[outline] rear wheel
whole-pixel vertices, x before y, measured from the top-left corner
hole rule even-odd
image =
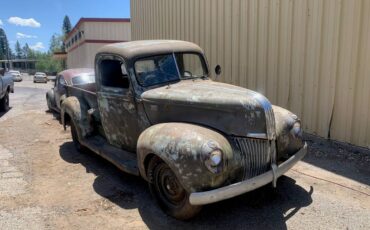
[[[160,159],[155,156],[150,162],[148,168],[149,187],[152,194],[159,205],[165,213],[177,219],[184,220],[190,219],[199,213],[201,209],[201,206],[194,206],[189,203],[189,194],[182,186],[179,182],[176,176],[167,164]]]
[[[2,99],[0,99],[0,111],[5,112],[8,110],[9,110],[9,94],[7,91],[6,93]]]

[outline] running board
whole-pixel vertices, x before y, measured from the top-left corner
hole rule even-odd
[[[121,170],[127,173],[139,176],[139,170],[137,166],[137,161],[136,154],[115,147],[107,143],[105,139],[99,136],[92,136],[94,137],[89,137],[85,139],[80,143],[86,147],[107,160],[113,164]]]

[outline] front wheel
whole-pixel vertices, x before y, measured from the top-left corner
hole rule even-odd
[[[5,112],[9,110],[9,94],[7,91],[6,93],[2,99],[0,99],[0,110],[1,112]]]
[[[46,97],[47,104],[48,108],[48,111],[51,112],[52,110],[51,102],[49,98],[50,97]]]
[[[201,206],[194,206],[189,203],[189,194],[182,186],[179,182],[176,176],[167,164],[160,159],[155,156],[150,162],[148,168],[149,187],[152,194],[159,205],[165,213],[177,219],[182,220],[186,220],[191,218],[198,214],[201,210]]]

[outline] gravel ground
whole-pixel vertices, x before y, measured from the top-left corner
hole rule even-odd
[[[370,229],[370,154],[369,150],[324,140],[310,135],[306,136],[309,146],[309,154],[283,177],[279,179],[277,188],[273,189],[268,186],[238,197],[204,207],[199,216],[188,222],[177,221],[163,214],[159,208],[153,203],[146,183],[141,179],[121,172],[109,163],[94,154],[81,154],[76,151],[71,141],[69,130],[65,132],[54,115],[46,112],[45,92],[53,84],[34,84],[27,80],[16,84],[15,93],[11,95],[11,110],[4,114],[0,114],[0,229],[178,229],[293,229]]]

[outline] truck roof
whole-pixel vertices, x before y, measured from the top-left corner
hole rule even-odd
[[[98,53],[109,53],[118,54],[126,59],[128,59],[146,56],[150,56],[167,53],[178,52],[192,52],[203,53],[203,50],[197,45],[193,43],[185,41],[175,40],[142,40],[138,41],[124,42],[106,45],[99,49]]]

